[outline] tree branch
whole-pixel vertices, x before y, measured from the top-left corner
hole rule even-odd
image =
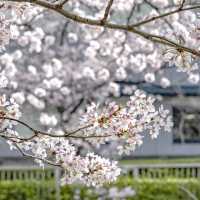
[[[71,138],[80,139],[98,138],[103,138],[113,136],[111,135],[100,135],[100,136],[93,134],[94,135],[85,136],[75,135],[75,134],[80,132],[92,126],[92,124],[89,124],[82,127],[80,127],[72,131],[67,131],[63,134],[57,135],[59,134],[54,134],[38,130],[31,127],[31,126],[24,122],[13,118],[7,117],[0,117],[0,119],[8,120],[17,122],[18,123],[26,127],[33,132],[33,135],[31,137],[27,138],[23,138],[15,136],[8,136],[4,135],[6,138],[11,139],[15,139],[19,140],[23,142],[31,140],[35,137],[42,135],[56,138],[57,137]],[[0,136],[4,136],[2,135],[0,135]]]
[[[146,23],[148,23],[154,20],[162,18],[176,13],[188,10],[196,9],[200,8],[200,5],[193,6],[181,9],[177,9],[174,11],[169,12],[156,17],[150,19],[139,23],[139,24],[132,25],[128,25],[118,24],[106,22],[102,25],[102,20],[96,20],[88,18],[82,17],[78,15],[71,13],[61,8],[59,8],[55,5],[41,0],[6,0],[9,2],[22,2],[20,3],[27,2],[32,3],[54,11],[64,16],[65,17],[70,19],[79,23],[85,24],[93,26],[98,26],[107,28],[112,29],[127,31],[133,33],[142,37],[154,43],[156,43],[175,48],[192,54],[196,56],[200,57],[200,52],[194,49],[184,46],[181,45],[163,36],[156,35],[152,34],[136,29],[136,27]]]

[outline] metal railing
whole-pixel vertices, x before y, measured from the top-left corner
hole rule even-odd
[[[127,173],[135,178],[165,178],[169,177],[180,178],[199,178],[200,176],[200,163],[190,163],[186,164],[148,164],[130,165],[128,164],[120,166],[122,167],[124,173],[127,174]],[[60,173],[58,169],[50,168],[45,168],[44,170],[37,166],[0,166],[0,181],[7,180],[33,180],[31,179],[38,180],[50,180],[54,179],[56,181],[54,182],[59,182],[60,177]]]
[[[190,163],[186,164],[153,164],[129,165],[123,165],[122,167],[125,173],[127,173],[135,178],[168,178],[172,177],[177,178],[199,178],[200,176],[200,163]]]
[[[36,166],[0,166],[0,181],[3,180],[28,180],[32,179],[39,180],[48,180],[53,179],[55,175],[54,170],[55,169],[49,168],[45,168],[44,170]]]

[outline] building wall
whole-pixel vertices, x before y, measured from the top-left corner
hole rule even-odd
[[[143,145],[137,148],[133,155],[138,157],[142,156],[146,157],[151,156],[155,157],[170,156],[199,156],[200,154],[200,143],[180,144],[173,143],[173,132],[169,133],[163,132],[157,137],[159,138],[152,140],[149,136],[145,136]],[[190,106],[195,108],[196,109],[200,109],[200,98],[198,97],[172,97],[168,98],[164,98],[164,105],[170,109],[172,115],[172,106],[186,106],[190,105]]]
[[[144,137],[144,141],[143,145],[137,148],[133,155],[133,156],[142,157],[153,157],[176,156],[199,156],[200,154],[200,144],[195,143],[193,144],[174,144],[173,141],[173,134],[171,133],[161,133],[158,137],[158,138],[153,140],[149,137]]]

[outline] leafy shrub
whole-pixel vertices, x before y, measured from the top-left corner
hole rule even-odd
[[[31,180],[32,181],[1,181],[0,184],[0,200],[45,200],[54,200],[55,198],[55,191],[54,187],[53,182],[50,181],[46,182],[35,181]]]
[[[62,187],[60,195],[62,200],[74,200],[72,199],[94,200],[101,196],[104,199],[111,199],[111,191],[122,191],[125,193],[131,189],[135,192],[132,196],[127,197],[127,199],[132,200],[188,200],[192,200],[191,193],[195,195],[200,200],[200,181],[196,179],[142,179],[134,180],[130,177],[121,177],[116,183],[111,185],[107,185],[103,188],[96,189],[92,188],[87,188],[83,186],[77,185],[71,185]],[[0,181],[0,200],[55,200],[55,187],[53,181],[48,181],[42,182],[30,180],[31,181]],[[123,188],[129,188],[126,190]]]

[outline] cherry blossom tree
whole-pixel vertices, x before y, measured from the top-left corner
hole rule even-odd
[[[5,139],[12,149],[19,151],[24,156],[33,159],[41,165],[47,164],[62,168],[64,172],[63,182],[71,182],[80,180],[86,184],[95,186],[114,181],[120,173],[117,163],[92,152],[80,153],[77,149],[81,140],[99,146],[109,142],[116,142],[119,154],[127,154],[133,151],[137,146],[142,144],[142,133],[149,134],[152,138],[156,138],[161,130],[169,131],[172,126],[172,121],[168,110],[161,105],[157,105],[157,99],[138,89],[135,85],[145,82],[166,88],[178,81],[167,76],[166,70],[173,70],[177,76],[181,74],[179,81],[188,81],[193,84],[199,83],[199,45],[200,33],[199,14],[200,4],[194,0],[84,0],[2,0],[0,4],[0,44],[1,48],[0,61],[0,85],[1,89],[0,104],[0,116],[1,138]],[[23,120],[23,116],[26,111],[27,105],[33,109],[43,126],[44,130],[39,130]],[[119,97],[123,93],[131,96],[129,101],[122,105],[110,101],[110,97]],[[16,129],[19,125],[27,129],[31,134],[25,136]],[[131,82],[135,83],[131,85],[127,84],[122,90],[120,84]],[[32,115],[31,111],[28,115]]]

